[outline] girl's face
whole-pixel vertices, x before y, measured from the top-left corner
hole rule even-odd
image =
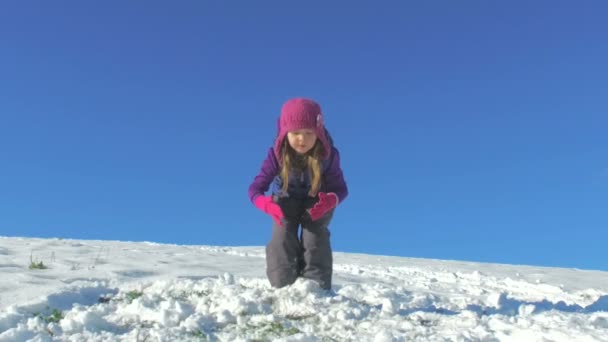
[[[288,141],[290,145],[296,152],[300,154],[304,154],[311,150],[314,146],[317,139],[317,137],[314,130],[310,129],[301,129],[299,130],[287,132]]]

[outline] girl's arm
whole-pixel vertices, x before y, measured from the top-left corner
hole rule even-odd
[[[334,146],[330,157],[329,166],[324,175],[325,187],[325,192],[335,192],[338,198],[340,204],[348,195],[348,188],[346,184],[340,164],[340,158],[339,151]]]
[[[262,166],[258,174],[253,181],[249,187],[248,192],[249,197],[252,203],[255,203],[255,199],[259,196],[264,194],[268,190],[270,185],[276,176],[278,172],[278,163],[275,156],[273,148],[270,148],[266,158],[263,162]]]

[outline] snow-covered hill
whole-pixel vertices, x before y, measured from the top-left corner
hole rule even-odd
[[[331,292],[322,291],[313,282],[300,280],[285,289],[271,289],[266,281],[263,247],[179,246],[153,243],[0,237],[0,341],[254,341],[259,340],[308,341],[608,341],[608,272],[417,259],[342,253],[335,253],[334,288]],[[29,269],[33,265],[45,267]]]

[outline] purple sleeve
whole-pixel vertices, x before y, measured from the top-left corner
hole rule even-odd
[[[254,203],[256,198],[260,195],[264,195],[264,193],[268,190],[270,185],[276,176],[278,172],[278,164],[275,157],[273,148],[270,148],[268,154],[266,158],[263,162],[262,166],[258,174],[253,181],[249,187],[248,192],[249,197],[252,203]]]
[[[325,188],[326,192],[334,192],[338,197],[340,204],[348,195],[348,188],[346,184],[340,164],[340,157],[339,152],[334,146],[330,159],[330,164],[324,176]]]

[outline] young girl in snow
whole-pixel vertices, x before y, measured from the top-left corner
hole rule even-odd
[[[314,280],[324,289],[331,289],[333,260],[328,227],[333,215],[334,209],[346,198],[348,191],[340,164],[339,154],[324,126],[323,116],[319,104],[307,98],[294,98],[285,102],[282,108],[278,124],[278,134],[273,147],[270,148],[259,173],[250,186],[248,192],[250,199],[255,206],[273,218],[272,237],[266,248],[267,276],[272,286],[278,288],[292,284],[299,276]],[[265,196],[272,182],[273,187],[271,195]]]

